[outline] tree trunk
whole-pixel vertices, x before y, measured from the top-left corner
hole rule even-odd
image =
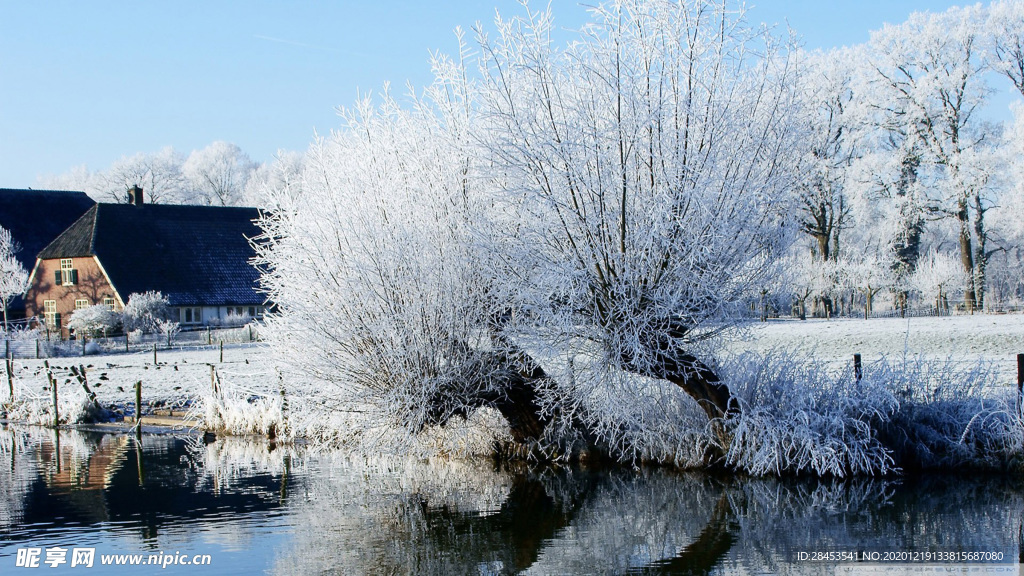
[[[648,366],[639,366],[629,357],[622,357],[625,370],[644,376],[666,380],[676,385],[684,392],[696,401],[707,417],[719,444],[713,451],[713,456],[716,460],[723,456],[731,443],[731,437],[721,421],[726,417],[737,416],[741,413],[739,405],[734,399],[727,385],[723,383],[714,371],[694,356],[677,349],[653,351],[653,359]]]
[[[961,262],[967,277],[964,296],[966,309],[973,314],[976,306],[975,275],[971,236],[969,225],[969,218],[967,200],[963,199],[958,202],[958,210],[956,217],[959,224],[959,246]]]
[[[975,238],[977,243],[975,249],[975,271],[974,276],[976,296],[976,304],[979,311],[984,309],[986,277],[986,271],[988,258],[987,249],[987,232],[984,221],[984,215],[986,210],[983,205],[980,195],[975,194],[973,198],[975,211],[974,218],[974,226]]]

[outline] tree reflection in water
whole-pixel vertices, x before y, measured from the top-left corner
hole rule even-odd
[[[26,541],[44,539],[50,529],[69,535],[79,531],[119,538],[131,535],[141,546],[220,546],[252,557],[252,569],[277,574],[709,574],[818,574],[830,571],[827,565],[795,562],[795,553],[827,550],[1002,551],[1016,562],[1020,549],[1024,488],[1021,480],[998,477],[935,476],[899,479],[757,479],[651,469],[609,469],[504,467],[485,461],[426,461],[389,458],[357,459],[243,439],[222,439],[206,444],[197,438],[143,437],[143,450],[136,451],[130,437],[62,432],[59,452],[50,429],[0,430],[0,557]],[[138,482],[138,455],[145,459],[145,483]]]
[[[461,463],[348,463],[325,467],[310,481],[309,498],[294,510],[301,529],[288,549],[279,551],[274,574],[338,573],[389,574],[407,573],[650,574],[764,573],[817,574],[830,570],[826,565],[795,562],[796,552],[826,550],[994,550],[1012,554],[1007,561],[1015,561],[1019,545],[1017,532],[1024,502],[1021,483],[1006,478],[828,479],[768,479],[726,478],[661,470],[610,470],[548,469],[542,472],[501,469]]]

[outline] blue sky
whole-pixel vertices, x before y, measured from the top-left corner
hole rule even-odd
[[[374,2],[189,0],[155,1],[0,0],[0,187],[35,187],[38,174],[60,174],[82,163],[92,170],[102,169],[121,156],[173,146],[183,154],[219,139],[236,143],[257,161],[270,160],[278,149],[305,150],[316,131],[324,134],[339,125],[334,108],[352,103],[360,92],[377,91],[388,80],[397,88],[410,81],[419,87],[430,80],[428,57],[431,51],[453,52],[456,45],[452,31],[458,25],[468,28],[478,21],[490,24],[496,7],[504,16],[520,12],[513,0],[430,2],[379,0]],[[941,0],[866,0],[842,2],[823,0],[749,0],[751,20],[792,26],[812,49],[860,43],[885,22],[901,23],[912,10],[939,11],[958,3]],[[552,0],[556,21],[565,27],[577,27],[585,18],[585,7],[573,0]]]

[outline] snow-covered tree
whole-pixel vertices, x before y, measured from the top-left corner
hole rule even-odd
[[[117,327],[121,321],[121,317],[118,313],[111,311],[107,305],[98,304],[75,310],[71,315],[67,323],[69,329],[80,335],[88,335],[105,334]]]
[[[408,108],[386,91],[376,102],[368,98],[343,111],[344,128],[327,139],[317,141],[306,154],[301,190],[286,185],[269,199],[274,208],[261,223],[267,234],[256,246],[267,269],[262,282],[280,312],[268,318],[267,337],[292,372],[334,384],[332,399],[342,406],[371,414],[370,423],[415,430],[465,409],[466,401],[478,398],[495,368],[482,352],[490,320],[489,277],[468,223],[480,219],[477,198],[479,179],[472,172],[469,106],[472,86],[462,80],[460,65],[440,58],[434,62],[438,78],[421,96],[410,96]]]
[[[181,167],[182,174],[187,181],[191,203],[226,206],[238,205],[242,199],[248,180],[257,166],[237,145],[218,140],[201,150],[193,151]]]
[[[984,28],[988,39],[988,62],[993,69],[1010,79],[1016,89],[1024,96],[1024,3],[1020,0],[998,0],[989,6]]]
[[[499,36],[483,40],[484,94],[490,148],[506,207],[515,217],[515,301],[522,320],[542,333],[595,342],[609,366],[675,383],[697,400],[710,418],[720,418],[730,410],[728,389],[691,353],[692,345],[737,323],[739,304],[771,274],[786,237],[780,217],[790,206],[789,193],[795,182],[794,166],[805,140],[796,123],[795,65],[779,41],[745,25],[741,11],[729,5],[698,1],[623,1],[601,5],[578,41],[561,50],[554,46],[549,12],[498,23]]]
[[[801,77],[806,114],[807,132],[811,147],[803,161],[802,171],[806,177],[799,187],[801,231],[813,238],[815,255],[823,262],[839,258],[841,232],[849,226],[850,210],[846,187],[851,163],[859,153],[857,129],[851,110],[855,97],[852,86],[853,64],[863,57],[863,50],[847,48],[826,53],[808,54],[805,70]]]
[[[305,158],[303,154],[291,151],[279,150],[271,162],[260,164],[252,174],[247,183],[243,196],[244,205],[272,208],[272,199],[283,190],[288,190],[288,195],[294,196],[301,193],[302,180]]]
[[[588,392],[572,389],[571,381],[548,381],[535,358],[591,358],[607,370],[671,381],[695,399],[707,417],[717,420],[738,410],[727,388],[692,347],[740,322],[745,299],[771,277],[788,239],[786,221],[803,139],[792,119],[799,99],[792,87],[796,67],[777,40],[749,27],[731,8],[704,2],[629,2],[605,4],[575,42],[560,50],[550,40],[554,25],[547,11],[497,23],[497,37],[479,36],[479,77],[463,61],[435,60],[436,83],[405,107],[389,95],[345,111],[345,129],[309,149],[298,195],[279,193],[263,224],[266,234],[257,244],[266,271],[263,282],[281,313],[268,319],[268,337],[296,373],[334,383],[349,402],[412,429],[487,405],[503,411],[517,440],[539,440],[556,412],[586,433],[595,426],[612,435],[614,426],[583,410],[566,416],[560,407],[586,401]]]
[[[169,300],[158,291],[148,291],[143,293],[132,293],[122,312],[123,323],[125,331],[133,331],[138,330],[144,333],[156,332],[160,321],[170,319]]]
[[[8,230],[0,226],[0,302],[3,306],[4,331],[8,329],[8,307],[14,298],[24,293],[27,289],[28,274],[15,255],[21,248]]]
[[[869,96],[885,123],[906,137],[907,151],[919,150],[921,155],[907,154],[904,163],[910,169],[926,164],[941,173],[940,184],[930,190],[930,209],[955,220],[958,226],[958,242],[962,264],[969,275],[965,287],[965,299],[970,310],[983,305],[987,238],[984,220],[987,209],[986,187],[990,172],[982,161],[985,146],[993,140],[992,128],[981,120],[978,113],[989,92],[984,76],[985,66],[981,56],[982,10],[978,7],[952,8],[941,14],[915,13],[902,25],[888,25],[871,35],[870,47],[874,72],[872,84],[877,90]]]
[[[96,173],[89,181],[89,187],[85,191],[99,201],[124,203],[129,201],[126,193],[135,185],[143,188],[146,202],[155,203],[179,203],[183,200],[184,186],[181,170],[182,158],[170,147],[166,147],[155,154],[141,153],[130,156],[125,156],[113,163],[107,170]]]
[[[932,252],[923,259],[914,274],[910,279],[911,286],[919,292],[925,302],[933,303],[937,312],[948,311],[949,305],[949,297],[962,292],[966,275],[963,268],[954,256],[943,252]]]

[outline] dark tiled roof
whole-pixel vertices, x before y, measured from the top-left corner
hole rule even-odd
[[[160,290],[173,306],[194,305],[262,305],[265,299],[257,290],[258,272],[249,262],[255,253],[247,240],[260,233],[253,221],[260,214],[257,208],[165,205],[139,205],[102,203],[90,210],[41,252],[41,259],[96,255],[119,294],[126,300],[131,294],[154,290]]]
[[[34,266],[37,254],[96,203],[83,192],[72,191],[26,190],[0,188],[0,226],[10,231],[13,237],[21,246],[21,251],[16,255],[18,259],[27,270],[31,270]]]

